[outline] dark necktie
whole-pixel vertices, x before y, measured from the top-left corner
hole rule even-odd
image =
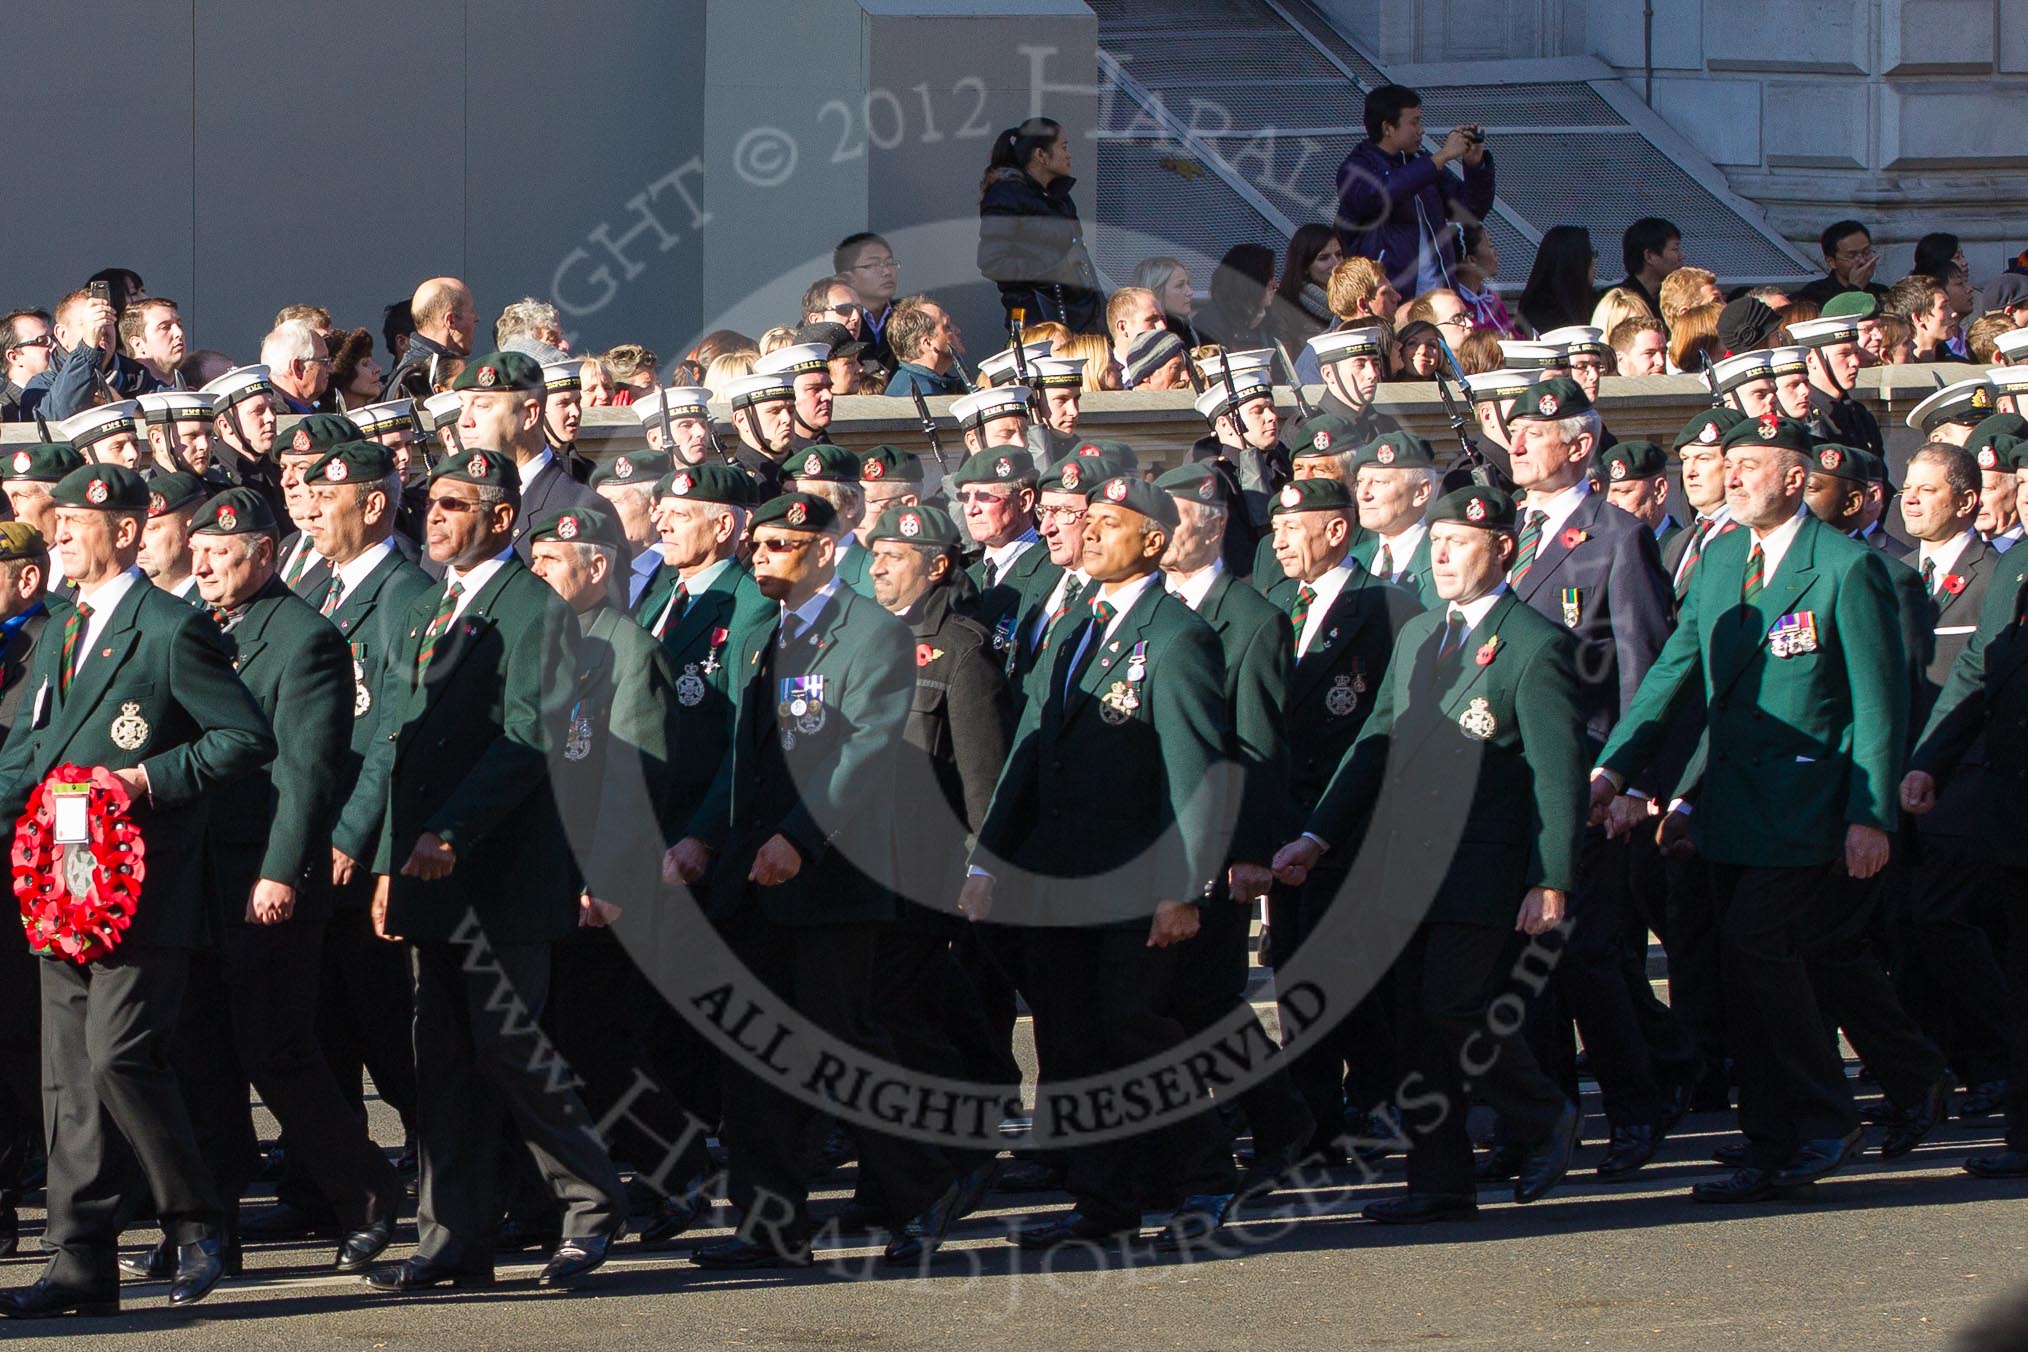
[[[1092,618],[1085,627],[1085,636],[1075,656],[1074,664],[1067,685],[1075,685],[1103,646],[1107,628],[1116,612],[1116,608],[1102,598],[1095,598],[1092,603]]]
[[[659,639],[663,637],[669,625],[680,617],[687,604],[688,595],[686,586],[679,581],[666,604],[662,609],[651,631],[652,636]]]
[[[1711,534],[1712,518],[1700,516],[1692,529],[1679,568],[1675,584],[1675,594],[1679,600],[1687,594],[1691,573],[1701,556],[1702,549]]]
[[[314,550],[307,538],[298,543],[297,552],[289,564],[284,575],[285,585],[293,589],[306,571],[314,555]]]
[[[449,585],[431,622],[424,634],[417,661],[419,677],[425,674],[441,639],[450,626],[462,591],[461,583],[453,581]]]
[[[59,694],[66,694],[75,674],[79,661],[79,645],[94,609],[80,600],[75,605],[64,626],[61,653],[62,660],[59,681]]]
[[[1377,556],[1378,570],[1378,575],[1391,580],[1396,572],[1390,547],[1387,543],[1383,543]]]
[[[1741,589],[1741,601],[1752,605],[1765,588],[1765,557],[1760,544],[1756,541],[1750,550]]]
[[[320,606],[320,614],[326,617],[331,616],[338,607],[344,590],[344,583],[335,570]]]
[[[1533,564],[1539,551],[1546,514],[1539,510],[1532,510],[1526,513],[1519,535],[1514,563],[1510,573],[1510,584],[1519,581]]]
[[[1318,594],[1315,588],[1306,583],[1299,585],[1295,603],[1290,614],[1291,624],[1297,641],[1300,645],[1302,633],[1310,613],[1311,608]]]
[[[1920,570],[1921,578],[1925,591],[1933,595],[1935,591],[1935,585],[1936,567],[1934,559],[1926,557],[1921,561]]]
[[[1448,614],[1438,653],[1438,664],[1440,668],[1452,662],[1461,650],[1470,625],[1462,610],[1452,608]]]
[[[983,564],[984,587],[989,590],[997,584],[998,566],[994,560],[987,558]]]
[[[1038,651],[1047,651],[1063,619],[1078,607],[1083,598],[1086,585],[1073,578],[1067,579],[1065,592],[1061,604],[1049,618]]]

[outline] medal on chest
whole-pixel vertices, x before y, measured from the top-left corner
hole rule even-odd
[[[592,748],[593,735],[591,721],[584,711],[584,703],[580,701],[572,708],[564,750],[565,760],[572,762],[581,762],[587,758]]]
[[[1813,611],[1805,611],[1782,616],[1768,633],[1768,645],[1771,656],[1784,659],[1816,652],[1819,647],[1819,635]]]
[[[140,713],[140,703],[128,700],[121,705],[121,714],[112,721],[110,729],[111,740],[118,749],[129,751],[136,750],[145,745],[150,733],[150,727]]]
[[[1367,682],[1356,664],[1352,674],[1340,674],[1335,677],[1333,685],[1325,692],[1325,705],[1327,713],[1334,717],[1348,717],[1357,711],[1361,696],[1367,691]]]
[[[369,712],[372,702],[371,695],[368,687],[363,659],[362,645],[355,643],[350,645],[352,657],[352,668],[355,687],[354,693],[353,712],[355,719],[363,716]]]
[[[1569,628],[1576,628],[1580,624],[1582,600],[1580,589],[1574,588],[1566,588],[1561,591],[1561,611],[1564,624]]]
[[[684,707],[695,707],[703,700],[707,692],[706,682],[700,674],[700,664],[688,663],[674,684],[678,703]]]
[[[1469,738],[1483,742],[1493,737],[1497,730],[1497,722],[1486,697],[1472,699],[1468,708],[1460,714],[1458,721],[1461,731]]]
[[[825,679],[821,674],[782,678],[778,708],[778,718],[782,726],[784,749],[792,748],[796,734],[813,735],[821,731],[826,722]]]

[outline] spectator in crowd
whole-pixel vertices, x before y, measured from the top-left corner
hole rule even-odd
[[[415,327],[383,390],[383,398],[409,397],[421,402],[447,385],[449,376],[441,368],[446,361],[470,356],[479,320],[478,308],[469,287],[454,277],[435,277],[420,283],[409,305]]]
[[[48,366],[26,382],[19,404],[24,418],[39,412],[52,422],[73,416],[100,401],[102,391],[119,400],[160,388],[160,383],[138,362],[118,352],[117,315],[107,300],[94,296],[88,288],[71,292],[57,303],[52,330],[55,346]]]
[[[589,355],[583,358],[579,370],[581,404],[585,408],[612,406],[615,389],[615,381],[602,359],[595,355]]]
[[[708,367],[711,361],[724,353],[746,349],[756,349],[757,345],[755,340],[735,330],[721,329],[707,334],[686,354],[689,359]]]
[[[1952,232],[1928,232],[1918,240],[1915,246],[1911,272],[1923,274],[1943,280],[1952,267],[1968,272],[1969,265],[1958,236]]]
[[[50,315],[41,309],[17,309],[0,317],[0,422],[20,420],[23,416],[20,401],[25,386],[50,366],[54,342]]]
[[[1413,89],[1385,84],[1366,95],[1363,119],[1368,139],[1355,147],[1341,164],[1336,175],[1338,237],[1347,255],[1379,261],[1396,290],[1404,297],[1453,282],[1452,273],[1461,254],[1453,217],[1456,212],[1477,223],[1491,211],[1496,191],[1494,162],[1475,123],[1453,127],[1435,152],[1424,152],[1421,98]],[[1463,179],[1447,171],[1455,162],[1463,166]]]
[[[121,313],[129,307],[147,298],[149,294],[140,275],[131,269],[119,267],[110,267],[100,270],[87,279],[87,286],[93,283],[105,283],[108,293],[108,298],[116,313]]]
[[[340,410],[358,408],[378,401],[385,373],[374,358],[374,341],[371,332],[363,328],[336,333],[331,351],[331,387],[335,392]]]
[[[1982,313],[2004,312],[2017,328],[2028,324],[2028,275],[2006,270],[1994,278],[1981,294],[1978,307]]]
[[[1640,292],[1623,284],[1607,290],[1599,299],[1590,316],[1589,325],[1608,335],[1624,321],[1637,317],[1658,318],[1657,313]]]
[[[1916,362],[1933,362],[1954,360],[1945,345],[1950,329],[1950,318],[1943,285],[1933,277],[1923,274],[1912,274],[1897,282],[1886,292],[1881,304],[1882,313],[1900,317],[1909,324],[1912,360]]]
[[[1309,340],[1333,321],[1325,291],[1332,272],[1345,256],[1332,225],[1306,222],[1292,234],[1275,292],[1268,325],[1271,335],[1293,352]]]
[[[1094,334],[1080,333],[1058,340],[1051,355],[1081,360],[1081,391],[1087,393],[1118,390],[1120,386],[1118,370],[1113,363],[1110,345],[1104,337]]]
[[[1460,227],[1463,253],[1454,274],[1454,291],[1472,311],[1475,329],[1491,331],[1497,337],[1517,337],[1517,328],[1503,301],[1491,287],[1499,272],[1500,256],[1489,232],[1482,225],[1463,223]]]
[[[1427,320],[1418,319],[1404,324],[1397,332],[1394,345],[1392,374],[1389,379],[1400,381],[1431,381],[1439,366],[1444,364],[1437,326]]]
[[[887,336],[897,359],[897,369],[885,392],[889,395],[908,396],[918,392],[927,396],[965,394],[968,388],[958,362],[965,350],[959,330],[944,308],[922,294],[897,302]]]
[[[411,301],[402,300],[390,304],[384,308],[382,332],[383,341],[391,363],[399,363],[405,353],[415,329]]]
[[[227,354],[213,349],[195,349],[187,354],[180,368],[186,388],[201,388],[234,367],[235,363]]]
[[[760,355],[765,356],[796,342],[797,328],[786,325],[776,325],[764,331],[758,340],[757,348]]]
[[[1678,314],[1669,334],[1668,349],[1668,373],[1702,374],[1707,359],[1713,363],[1727,355],[1717,333],[1717,323],[1723,311],[1722,305],[1714,302],[1695,306]]]
[[[1111,343],[1112,359],[1116,366],[1124,368],[1129,348],[1138,335],[1165,327],[1158,298],[1145,288],[1123,287],[1114,292],[1105,305],[1106,331]]]
[[[1984,366],[1997,364],[1998,355],[1995,343],[2000,335],[2013,331],[2017,327],[2006,313],[1988,313],[1980,316],[1965,330],[1965,340],[1969,357],[1973,363]]]
[[[270,382],[278,399],[277,413],[301,415],[319,411],[330,387],[332,364],[324,338],[308,321],[299,319],[282,322],[262,340],[260,361],[270,369]]]
[[[1643,217],[1631,223],[1623,233],[1622,250],[1626,275],[1617,288],[1632,292],[1644,302],[1650,316],[1661,317],[1660,291],[1664,279],[1684,265],[1680,230],[1670,221],[1657,217]],[[1594,319],[1592,326],[1612,330]]]
[[[632,399],[656,388],[659,359],[653,351],[637,343],[622,343],[609,350],[603,357],[615,380],[615,404],[631,403]]]
[[[1017,308],[1028,321],[1055,320],[1079,332],[1097,327],[1102,300],[1071,195],[1071,145],[1061,126],[1050,118],[1034,117],[999,134],[980,187],[979,271],[999,286],[1002,304],[1010,319]]]
[[[856,290],[849,278],[840,273],[818,279],[806,289],[802,299],[803,324],[836,323],[844,326],[855,339],[865,339],[865,321]]]
[[[1471,375],[1500,370],[1504,364],[1504,355],[1499,345],[1500,336],[1497,330],[1476,328],[1460,343],[1454,344],[1453,348],[1464,374]]]
[[[1595,306],[1597,257],[1587,230],[1582,226],[1558,225],[1546,232],[1539,246],[1529,276],[1517,304],[1521,319],[1537,333],[1587,323]]]
[[[867,359],[890,371],[897,364],[886,334],[898,286],[898,264],[890,246],[880,235],[869,232],[859,232],[848,236],[837,245],[832,255],[833,273],[847,279],[855,292],[864,317],[864,330],[861,335],[869,344]]]
[[[1135,267],[1131,285],[1152,292],[1156,297],[1166,326],[1190,349],[1207,340],[1200,338],[1190,322],[1197,308],[1193,280],[1186,266],[1173,256],[1154,256],[1143,260]]]
[[[1665,278],[1660,288],[1658,317],[1672,333],[1681,316],[1690,309],[1706,305],[1723,305],[1724,299],[1713,273],[1703,268],[1681,267]]]
[[[1269,316],[1277,291],[1274,251],[1260,244],[1242,243],[1229,248],[1213,272],[1207,305],[1195,315],[1194,325],[1202,343],[1216,343],[1232,350],[1245,350],[1269,344]]]
[[[1624,376],[1664,375],[1668,368],[1668,333],[1659,320],[1649,315],[1638,315],[1623,320],[1607,333],[1607,342],[1614,352],[1617,374]]]
[[[177,302],[163,297],[148,297],[133,303],[121,315],[119,330],[123,351],[143,365],[159,385],[168,388],[187,388],[179,373],[187,352],[186,337]]]
[[[1026,326],[1025,337],[1028,343],[1049,343],[1053,350],[1059,344],[1073,336],[1070,330],[1061,324],[1054,321],[1044,321],[1040,323]]]
[[[569,347],[564,335],[558,310],[553,304],[534,297],[525,297],[507,305],[495,325],[495,348],[504,349],[510,340],[518,338],[544,343],[559,350],[569,352]]]
[[[1336,319],[1332,329],[1359,328],[1384,320],[1390,327],[1402,298],[1379,263],[1369,258],[1350,256],[1334,270],[1327,289],[1327,300]],[[1298,378],[1306,385],[1321,381],[1321,371],[1315,352],[1307,347],[1295,355]]]
[[[1820,247],[1827,274],[1796,292],[1796,299],[1810,301],[1820,306],[1832,297],[1846,291],[1867,291],[1883,301],[1888,289],[1871,280],[1881,258],[1873,249],[1870,233],[1863,224],[1855,220],[1841,220],[1826,228],[1820,236]]]
[[[328,346],[335,331],[333,318],[327,307],[304,303],[284,305],[277,313],[272,328],[277,328],[284,324],[297,321],[306,323],[321,336],[325,338]]]
[[[1397,352],[1405,356],[1415,344],[1410,329],[1417,324],[1427,324],[1435,331],[1425,339],[1442,360],[1438,340],[1453,349],[1475,330],[1475,319],[1471,310],[1457,293],[1445,287],[1426,291],[1398,309],[1395,316]],[[1426,379],[1431,365],[1419,378]]]
[[[1945,298],[1944,303],[1949,325],[1949,335],[1946,341],[1949,350],[1956,359],[1967,359],[1969,355],[1965,323],[1973,313],[1977,298],[1967,271],[1962,265],[1948,263],[1943,273],[1933,275],[1943,288]]]
[[[728,388],[732,383],[752,374],[755,362],[761,354],[754,348],[727,350],[712,358],[706,367],[702,385],[711,391],[714,398],[724,398]]]
[[[1899,315],[1883,312],[1875,321],[1881,349],[1877,356],[1877,363],[1890,365],[1909,364],[1914,361],[1913,328],[1909,320]],[[1862,327],[1861,351],[1865,351],[1865,331]]]

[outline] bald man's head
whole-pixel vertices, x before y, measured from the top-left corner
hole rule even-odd
[[[459,355],[470,355],[479,317],[474,298],[469,288],[460,280],[452,277],[436,277],[423,282],[414,293],[411,308],[416,330],[431,341]]]

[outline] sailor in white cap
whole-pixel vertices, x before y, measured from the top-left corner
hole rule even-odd
[[[955,398],[951,403],[950,412],[962,429],[967,452],[973,455],[988,448],[1007,447],[1026,448],[1031,392],[1027,386],[1005,384]]]
[[[644,430],[644,436],[650,449],[668,454],[670,469],[699,465],[713,458],[713,431],[709,406],[711,391],[701,386],[660,388],[636,400],[631,406]]]
[[[1996,336],[1994,343],[1997,363],[2003,367],[2028,365],[2028,328],[2010,330]]]
[[[1258,541],[1267,533],[1274,494],[1294,476],[1290,450],[1280,441],[1281,419],[1275,406],[1272,378],[1265,370],[1253,369],[1227,379],[1222,376],[1194,401],[1195,410],[1209,422],[1212,431],[1192,447],[1191,460],[1211,462],[1224,480],[1225,498],[1241,509],[1227,512],[1222,554],[1228,567],[1243,578],[1251,572]]]
[[[1564,374],[1568,372],[1569,355],[1563,343],[1550,340],[1546,337],[1536,340],[1498,340],[1504,368],[1541,373]]]
[[[1710,373],[1715,392],[1724,404],[1752,419],[1757,419],[1773,410],[1775,386],[1771,355],[1766,348],[1726,356],[1713,364]]]
[[[348,410],[346,416],[358,426],[363,439],[385,446],[390,451],[401,490],[395,522],[394,544],[410,561],[417,561],[427,509],[427,488],[422,471],[426,468],[423,446],[426,435],[412,399],[401,397]],[[450,415],[454,429],[458,410],[455,394],[451,393]]]
[[[132,399],[94,406],[65,420],[54,429],[59,439],[69,442],[85,460],[97,463],[121,465],[130,469],[137,467],[142,457],[138,428],[139,404]]]
[[[574,480],[581,484],[588,482],[593,467],[590,458],[582,454],[577,447],[577,436],[582,420],[582,359],[566,355],[558,360],[541,362],[545,393],[542,427],[545,438]]]
[[[186,471],[202,479],[212,459],[211,432],[215,402],[212,395],[189,391],[158,391],[138,396],[153,463],[142,471],[148,475]]]
[[[1070,454],[1079,442],[1080,405],[1085,358],[1040,357],[1030,364],[1030,377],[1040,396],[1046,424],[1042,429],[1031,429],[1030,442],[1037,455],[1038,466],[1046,469]]]
[[[214,396],[214,433],[236,460],[265,461],[271,456],[276,438],[277,424],[268,367],[262,363],[231,368],[202,386],[200,392]],[[222,460],[228,458],[221,453],[214,458]]]
[[[1769,364],[1774,384],[1774,409],[1780,416],[1807,423],[1812,414],[1808,368],[1808,349],[1798,346],[1784,346],[1768,349]],[[1819,435],[1829,439],[1834,439],[1827,423]]]
[[[1986,370],[1985,377],[1994,389],[1996,411],[2020,414],[2023,407],[2028,407],[2019,397],[2028,394],[2028,358],[2020,364],[1995,366]],[[2024,337],[2028,337],[2028,331],[2022,331]]]
[[[1514,400],[1535,383],[1536,372],[1523,368],[1503,368],[1464,376],[1467,395],[1482,433],[1504,451],[1512,448],[1507,419]]]
[[[831,420],[833,395],[829,364],[830,348],[822,343],[790,344],[758,358],[754,365],[754,375],[780,375],[792,383],[792,448],[825,441]]]
[[[729,449],[734,459],[757,481],[756,502],[772,498],[781,492],[780,462],[794,447],[793,411],[794,383],[787,375],[757,372],[728,382],[722,394],[731,404],[731,421],[740,442]]]
[[[1587,396],[1596,406],[1601,378],[1611,371],[1613,356],[1602,330],[1588,325],[1575,325],[1554,329],[1540,335],[1540,342],[1562,348],[1562,368],[1584,389]]]
[[[1051,354],[1052,344],[1048,339],[1022,343],[1018,360],[1015,349],[1011,346],[981,360],[978,365],[979,384],[982,388],[1005,384],[1032,382],[1035,363]]]
[[[1275,354],[1272,347],[1233,352],[1217,351],[1195,359],[1195,363],[1205,390],[1222,382],[1228,366],[1236,379],[1252,373],[1262,373],[1272,379]]]
[[[1997,394],[1992,384],[1982,374],[1941,387],[1911,409],[1906,418],[1907,426],[1922,433],[1926,440],[1964,446],[1969,441],[1972,429],[1996,411]]]
[[[462,402],[456,391],[441,391],[422,400],[418,420],[426,439],[433,438],[438,443],[440,455],[445,456],[462,453],[463,447],[458,425],[462,410]],[[429,465],[420,465],[404,470],[404,481],[423,476]]]
[[[1836,443],[1862,448],[1884,457],[1885,449],[1879,425],[1871,412],[1849,397],[1855,379],[1866,359],[1861,346],[1863,327],[1872,320],[1856,314],[1797,321],[1784,327],[1791,342],[1806,349],[1806,363],[1812,389],[1811,404],[1814,425],[1831,428]]]
[[[1385,372],[1386,350],[1392,338],[1385,325],[1367,325],[1326,331],[1311,338],[1305,346],[1316,358],[1324,391],[1317,411],[1334,414],[1349,420],[1354,426],[1353,442],[1360,446],[1394,429],[1393,421],[1379,414],[1372,403]]]

